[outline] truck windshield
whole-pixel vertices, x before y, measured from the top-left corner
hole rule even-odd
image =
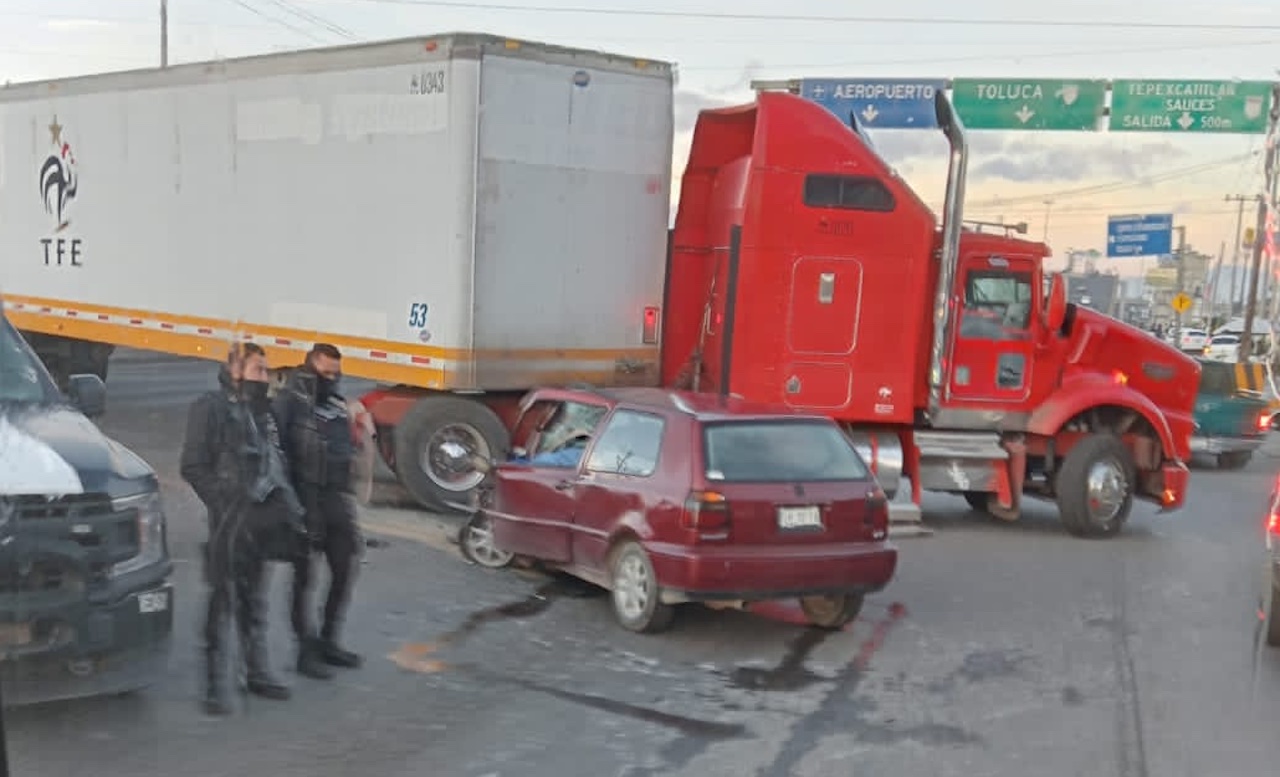
[[[15,330],[4,320],[0,318],[0,404],[19,403],[44,403],[53,400],[55,393],[41,364]]]
[[[704,451],[705,475],[708,480],[723,482],[812,482],[867,479],[871,474],[843,432],[833,424],[808,420],[752,420],[710,423],[704,427]]]

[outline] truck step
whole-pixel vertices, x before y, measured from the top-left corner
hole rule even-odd
[[[994,491],[998,469],[1008,458],[1008,453],[999,443],[999,436],[990,432],[917,432],[913,437],[920,454],[920,486],[925,490],[957,492],[976,491]]]

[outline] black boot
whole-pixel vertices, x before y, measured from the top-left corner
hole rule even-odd
[[[334,672],[327,664],[324,654],[318,641],[312,638],[300,641],[298,652],[297,668],[298,674],[314,679],[328,680],[334,678]]]
[[[342,648],[333,639],[325,639],[320,642],[320,651],[323,659],[328,665],[345,668],[358,668],[362,666],[362,657],[358,654]]]
[[[227,693],[225,668],[222,654],[220,650],[214,648],[205,650],[206,676],[202,706],[206,714],[213,716],[224,716],[231,713],[231,708]]]
[[[246,681],[247,690],[254,695],[267,699],[283,701],[291,697],[291,690],[271,673],[265,642],[265,636],[260,631],[246,641],[247,676]]]

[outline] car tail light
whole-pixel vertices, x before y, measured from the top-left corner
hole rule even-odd
[[[702,533],[727,533],[729,522],[729,504],[724,495],[713,491],[694,491],[686,499],[681,524],[686,529]]]
[[[1257,427],[1259,431],[1268,431],[1272,422],[1271,417],[1268,413],[1262,413],[1257,420]]]
[[[887,496],[877,488],[865,497],[865,504],[864,523],[875,530],[875,537],[883,536],[882,532],[887,531],[889,520],[889,512]]]
[[[643,321],[642,342],[647,345],[654,345],[659,343],[659,308],[655,306],[644,307],[643,316]]]

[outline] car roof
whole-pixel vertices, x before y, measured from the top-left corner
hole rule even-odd
[[[799,411],[782,404],[767,403],[747,400],[737,395],[722,396],[717,394],[656,388],[627,387],[623,388],[576,389],[571,392],[603,399],[613,406],[620,405],[669,413],[676,413],[694,417],[700,421],[711,421],[789,418],[799,420],[815,420],[831,422],[828,417]]]

